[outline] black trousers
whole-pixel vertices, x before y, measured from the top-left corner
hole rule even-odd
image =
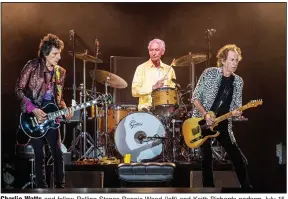
[[[50,150],[52,155],[54,168],[54,174],[55,184],[57,188],[64,188],[65,180],[64,174],[64,170],[63,153],[62,154],[59,138],[59,134],[58,129],[49,129],[45,136],[39,139],[31,139],[30,142],[34,150],[35,156],[35,163],[36,183],[36,187],[39,188],[48,188],[48,186],[46,180],[45,156],[45,150],[44,145],[46,141],[47,140],[49,147]]]
[[[236,143],[232,141],[229,135],[228,130],[220,130],[220,135],[216,138],[219,143],[220,143],[227,153],[233,165],[238,178],[239,182],[240,183],[242,188],[251,188],[250,180],[249,180],[247,168],[247,161]],[[201,148],[202,160],[202,173],[203,187],[215,187],[214,183],[213,172],[213,163],[212,154],[211,143],[211,139],[207,139],[200,147]]]

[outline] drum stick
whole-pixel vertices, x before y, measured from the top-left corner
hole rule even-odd
[[[175,66],[175,62],[174,64],[175,61],[175,57],[170,65],[170,68],[169,69],[163,78],[163,79],[168,77],[166,76],[168,75],[170,70],[172,67],[173,66]]]

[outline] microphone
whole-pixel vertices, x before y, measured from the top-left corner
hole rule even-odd
[[[97,57],[98,57],[99,54],[101,53],[99,52],[99,46],[100,46],[100,44],[97,38],[95,39],[95,57],[96,57],[96,59],[98,59]],[[98,62],[95,63],[95,64]],[[97,61],[97,60],[96,61]]]
[[[97,38],[95,40],[95,45],[97,46],[101,45],[100,44]]]
[[[211,36],[215,34],[216,32],[216,30],[214,29],[207,29],[206,32],[209,36]]]
[[[72,30],[69,30],[70,38],[71,41],[74,36],[75,32],[72,28]]]
[[[100,43],[97,38],[95,40],[95,47],[97,52],[100,53],[98,52],[99,50]]]

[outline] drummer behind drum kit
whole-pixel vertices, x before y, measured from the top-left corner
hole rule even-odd
[[[125,154],[131,154],[131,162],[161,161],[169,161],[173,162],[180,161],[188,162],[193,160],[200,161],[201,157],[199,148],[194,149],[188,148],[185,144],[181,131],[181,126],[184,121],[191,117],[191,111],[188,110],[189,106],[185,105],[182,98],[193,91],[194,85],[189,85],[184,89],[181,90],[178,83],[173,78],[176,88],[164,87],[152,91],[152,106],[151,110],[143,111],[137,111],[137,105],[119,105],[106,103],[93,105],[91,109],[91,118],[94,119],[97,126],[94,141],[90,135],[86,133],[86,111],[82,111],[84,131],[80,136],[84,138],[81,148],[82,152],[79,159],[90,157],[89,155],[94,149],[94,158],[102,159],[115,160],[115,163],[119,163],[119,159],[123,159]],[[128,86],[127,82],[119,76],[104,70],[100,70],[95,67],[97,69],[89,71],[90,77],[98,83],[105,85],[105,93],[106,95],[109,87],[121,89]],[[86,94],[90,91],[86,89],[86,62],[103,63],[98,57],[98,49],[95,57],[87,54],[87,50],[85,53],[70,52],[69,54],[83,61],[83,76],[84,82],[81,87],[80,98],[83,97],[83,101],[86,102]],[[173,61],[171,65],[177,67],[187,66],[187,63],[197,64],[207,60],[207,54],[193,54],[189,54]],[[213,157],[220,161],[225,161],[226,153],[217,146],[213,148]],[[68,151],[75,148],[78,141],[73,140],[72,145]],[[98,92],[93,92],[93,87],[89,97],[93,99]],[[87,141],[91,146],[88,150]]]

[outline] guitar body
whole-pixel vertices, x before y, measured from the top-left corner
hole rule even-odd
[[[21,127],[19,125],[19,127],[16,133],[16,143],[20,145],[26,146],[30,142],[31,138],[25,134]]]
[[[56,120],[46,120],[42,123],[40,124],[38,123],[36,118],[33,113],[28,113],[30,114],[25,113],[21,113],[20,118],[20,125],[25,134],[31,138],[36,138],[34,139],[40,138],[46,135],[47,131],[51,128],[52,128],[56,129],[60,127],[60,124],[58,124],[57,125]],[[58,111],[58,109],[56,105],[52,104],[47,104],[46,106],[41,109],[46,113],[50,113],[53,112]]]
[[[205,125],[206,121],[205,122],[204,118],[191,118],[186,120],[185,120],[182,127],[182,131],[185,143],[190,148],[197,148],[201,146],[208,138],[213,138],[217,137],[220,133],[218,132],[214,132],[212,128],[208,129],[207,128]]]

